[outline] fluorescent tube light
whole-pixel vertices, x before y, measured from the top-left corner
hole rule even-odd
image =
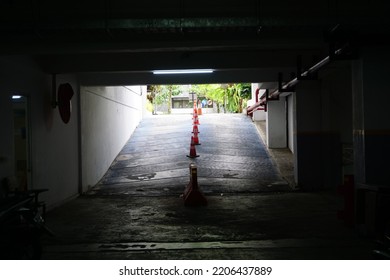
[[[20,95],[12,95],[12,99],[19,99],[23,97]]]
[[[196,74],[209,73],[213,73],[213,70],[211,69],[179,69],[177,70],[155,70],[154,69],[153,74]]]

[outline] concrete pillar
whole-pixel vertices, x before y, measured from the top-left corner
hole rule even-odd
[[[350,174],[350,163],[343,162],[343,153],[350,151],[352,142],[352,105],[351,72],[350,62],[338,61],[319,71],[317,80],[300,81],[297,85],[295,92],[287,97],[288,128],[289,148],[294,152],[294,160],[295,182],[297,186],[305,190],[334,189],[343,183],[343,174]]]
[[[293,154],[294,152],[294,148],[296,126],[296,122],[295,115],[296,115],[295,108],[296,108],[295,103],[295,93],[289,94],[291,95],[286,96],[286,100],[287,118],[287,125],[288,147]]]
[[[296,126],[296,138],[294,142],[294,161],[295,181],[300,188],[307,190],[312,190],[321,187],[322,183],[321,144],[322,140],[321,129],[321,93],[320,95],[321,85],[319,81],[305,81],[298,84],[296,88],[295,98]]]
[[[355,165],[356,204],[356,213],[358,229],[362,233],[368,235],[381,235],[390,222],[390,181],[389,177],[390,171],[390,108],[389,110],[390,99],[388,79],[388,68],[390,64],[390,52],[389,48],[381,48],[362,48],[360,51],[360,59],[354,62],[353,69],[353,142]]]
[[[286,108],[285,99],[286,98],[282,97],[278,100],[272,101],[268,101],[267,103],[266,126],[267,144],[269,148],[287,148],[287,131]]]
[[[390,166],[389,162],[390,156],[390,110],[389,106],[390,102],[390,90],[388,80],[388,68],[390,64],[390,55],[388,49],[367,49],[362,51],[361,59],[355,62],[353,68],[353,92],[354,108],[353,112],[354,122],[354,136],[355,166],[356,182],[362,184],[390,186],[390,178],[389,180]]]

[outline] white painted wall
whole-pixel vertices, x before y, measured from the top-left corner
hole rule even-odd
[[[63,201],[78,194],[79,179],[78,150],[78,120],[77,105],[78,84],[74,76],[68,75],[58,75],[57,84],[69,82],[76,93],[72,100],[74,112],[68,124],[64,124],[61,120],[57,108],[53,109],[50,104],[52,91],[51,76],[41,72],[33,60],[27,57],[17,56],[5,56],[0,58],[0,74],[1,78],[0,87],[0,121],[3,134],[0,141],[0,157],[5,159],[0,164],[0,178],[15,176],[13,166],[14,162],[12,122],[11,98],[12,94],[20,94],[28,97],[30,105],[31,139],[32,178],[30,188],[46,188],[50,190],[42,195],[49,208],[59,204]]]
[[[288,148],[292,151],[290,152],[294,153],[295,130],[295,111],[294,113],[295,107],[294,103],[295,101],[295,93],[293,93],[288,96],[287,97],[287,104],[288,118],[287,122],[288,126]]]
[[[253,116],[252,120],[255,121],[265,121],[266,119],[266,114],[264,110],[257,110],[253,112]]]
[[[123,147],[141,120],[143,115],[146,95],[146,86],[120,86],[116,87],[81,87],[81,134],[82,164],[82,190],[86,191],[100,180]]]
[[[285,98],[281,97],[279,101],[271,101],[267,102],[266,124],[266,128],[267,144],[269,148],[286,148],[287,144],[286,118],[286,111]]]

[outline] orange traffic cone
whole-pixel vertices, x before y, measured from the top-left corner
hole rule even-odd
[[[200,133],[198,129],[198,125],[193,125],[193,129],[192,133],[195,133],[193,134],[198,133],[199,134]]]
[[[197,145],[201,145],[199,141],[198,135],[197,131],[196,134],[195,132],[193,137],[194,141],[194,144]]]
[[[188,154],[187,157],[191,158],[195,158],[200,156],[196,154],[196,150],[195,145],[194,138],[192,135],[191,139],[190,152],[189,156]]]
[[[194,113],[193,121],[193,125],[200,125],[197,113],[195,115]]]
[[[197,168],[195,164],[191,163],[189,166],[190,172],[190,181],[185,190],[183,195],[184,203],[185,206],[191,206],[193,207],[198,206],[207,205],[207,200],[206,198],[199,189],[197,181]]]

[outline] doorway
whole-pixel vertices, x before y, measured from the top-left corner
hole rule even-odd
[[[13,95],[12,98],[13,126],[14,157],[14,166],[16,182],[16,186],[19,191],[25,191],[31,188],[31,171],[30,148],[30,143],[31,139],[30,135],[29,118],[29,101],[28,97],[20,95]]]

